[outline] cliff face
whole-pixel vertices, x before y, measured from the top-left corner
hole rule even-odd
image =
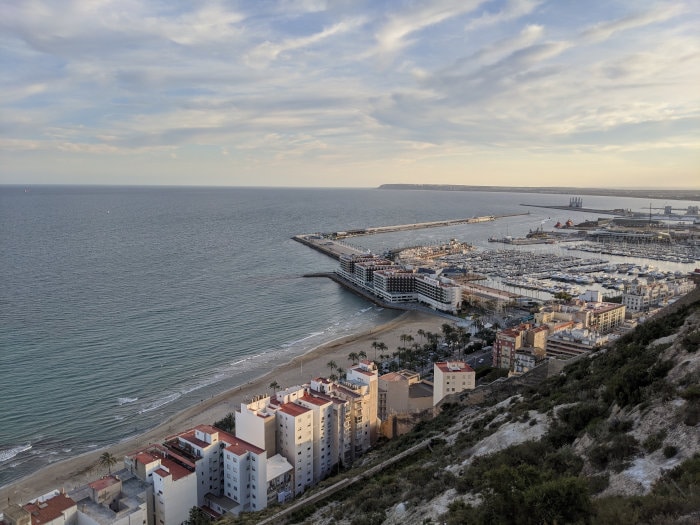
[[[672,308],[619,340],[615,345],[569,366],[560,374],[515,394],[494,395],[479,404],[449,404],[435,420],[419,425],[414,432],[385,444],[364,460],[372,465],[430,437],[430,446],[382,472],[333,496],[333,502],[296,514],[296,523],[611,523],[698,523],[700,519],[700,292],[696,291]]]

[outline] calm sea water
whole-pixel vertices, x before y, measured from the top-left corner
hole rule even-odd
[[[454,238],[486,247],[489,235],[522,235],[545,219],[567,220],[552,210],[519,207],[519,203],[568,204],[567,195],[372,190],[213,188],[0,187],[0,482],[1,486],[53,462],[125,439],[210,396],[244,382],[320,344],[395,318],[396,312],[379,309],[325,279],[304,279],[303,273],[333,270],[336,262],[291,240],[293,234],[495,214],[528,213],[491,223],[397,233],[355,239],[356,243],[375,251]],[[642,200],[584,197],[586,207],[642,209],[650,203]],[[589,216],[577,213],[575,222]]]

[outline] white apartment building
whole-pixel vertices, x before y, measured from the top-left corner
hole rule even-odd
[[[234,439],[232,443],[227,443],[223,451],[224,474],[225,478],[224,495],[237,505],[221,510],[225,510],[237,515],[242,511],[260,511],[268,506],[268,488],[267,455],[265,451],[242,440]],[[219,503],[213,494],[207,498],[210,507],[214,503]]]
[[[223,448],[237,438],[210,425],[200,425],[192,429],[177,435],[166,441],[164,446],[175,453],[180,454],[194,462],[197,476],[197,499],[198,505],[204,505],[205,496],[210,493],[221,496],[224,476],[223,461]]]
[[[314,464],[313,459],[314,415],[311,409],[293,402],[282,403],[276,410],[277,422],[277,448],[280,454],[286,458],[294,467],[294,495],[301,494],[307,488],[314,484]]]
[[[475,371],[463,361],[450,361],[446,362],[438,362],[434,363],[433,399],[433,406],[436,406],[444,397],[470,389],[474,389],[476,385]]]
[[[622,299],[622,303],[632,312],[643,312],[655,307],[662,306],[669,298],[683,295],[693,290],[695,285],[690,279],[678,279],[677,280],[663,283],[652,283],[646,284],[637,280],[632,281],[632,283],[626,287]]]
[[[148,523],[158,525],[178,524],[188,520],[190,508],[200,505],[197,498],[197,478],[194,462],[159,445],[153,445],[129,455],[124,458],[125,467],[138,478],[153,488],[145,493],[148,503],[149,519]]]
[[[181,524],[188,519],[191,507],[198,506],[197,495],[197,478],[195,474],[174,462],[163,461],[152,473],[154,497],[155,525]]]
[[[308,392],[296,402],[300,405],[310,410],[313,418],[312,458],[313,462],[313,482],[316,484],[330,475],[337,461],[337,456],[334,452],[335,411],[333,401],[325,397],[315,396]]]
[[[236,515],[243,511],[262,510],[280,494],[291,490],[292,466],[278,454],[269,458],[265,450],[235,436],[208,425],[201,425],[167,440],[163,446],[155,445],[126,457],[125,466],[141,479],[153,485],[155,525],[175,523],[181,523],[188,519],[190,509],[194,506],[206,506],[221,514],[230,513]]]
[[[262,395],[254,397],[249,403],[242,403],[239,411],[235,411],[235,427],[236,437],[266,451],[271,457],[277,453],[276,432],[276,416],[274,410],[270,409],[270,396]]]

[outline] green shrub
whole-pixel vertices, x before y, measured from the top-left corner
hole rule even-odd
[[[607,473],[598,475],[590,476],[587,478],[588,480],[589,493],[593,495],[598,494],[606,489],[609,485],[609,476]]]
[[[647,437],[642,444],[643,448],[649,453],[653,452],[659,449],[663,443],[666,436],[666,431],[663,429],[658,432]]]
[[[621,420],[615,417],[609,424],[608,428],[609,432],[614,433],[625,433],[630,431],[633,426],[633,422],[630,420]]]
[[[666,458],[671,458],[675,456],[678,452],[678,448],[672,445],[668,445],[664,447],[663,452],[663,453]]]

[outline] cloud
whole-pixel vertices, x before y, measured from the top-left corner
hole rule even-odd
[[[495,13],[485,13],[479,17],[469,21],[466,26],[466,30],[469,31],[498,24],[523,17],[530,14],[538,8],[545,0],[509,0],[503,9]]]
[[[643,13],[636,13],[619,19],[597,23],[581,32],[580,37],[584,40],[591,43],[601,42],[611,38],[614,34],[632,29],[666,21],[670,19],[678,16],[684,12],[683,6],[677,4],[666,5]]]
[[[149,154],[163,163],[164,172],[201,162],[203,171],[216,172],[218,164],[242,163],[264,185],[266,170],[301,173],[357,173],[357,184],[375,184],[369,173],[388,177],[394,169],[442,166],[446,173],[459,173],[463,162],[484,162],[493,166],[532,152],[561,166],[568,153],[602,155],[616,165],[625,164],[620,156],[650,146],[661,155],[670,151],[689,173],[699,114],[700,45],[696,34],[700,16],[690,2],[669,3],[647,0],[644,12],[634,2],[618,1],[593,5],[532,0],[485,0],[377,3],[369,1],[275,0],[262,3],[199,2],[192,4],[142,0],[98,1],[36,0],[0,3],[0,58],[5,74],[0,77],[0,143],[5,173],[43,173],[61,169],[61,159],[71,158],[96,170],[101,159],[115,159],[111,172],[128,161],[130,174]],[[440,176],[440,172],[415,172],[417,176]]]
[[[453,17],[472,11],[486,0],[451,0],[445,1],[419,2],[417,8],[407,10],[402,13],[390,16],[388,21],[380,28],[376,35],[379,52],[384,55],[396,52],[402,49],[410,43],[407,37],[425,28],[447,20]]]
[[[304,48],[317,44],[334,36],[352,31],[363,24],[363,20],[359,18],[355,19],[347,20],[337,23],[317,33],[307,36],[285,40],[277,44],[267,41],[254,48],[246,57],[246,63],[253,67],[260,67],[265,66],[270,62],[275,60],[282,54],[287,52]]]

